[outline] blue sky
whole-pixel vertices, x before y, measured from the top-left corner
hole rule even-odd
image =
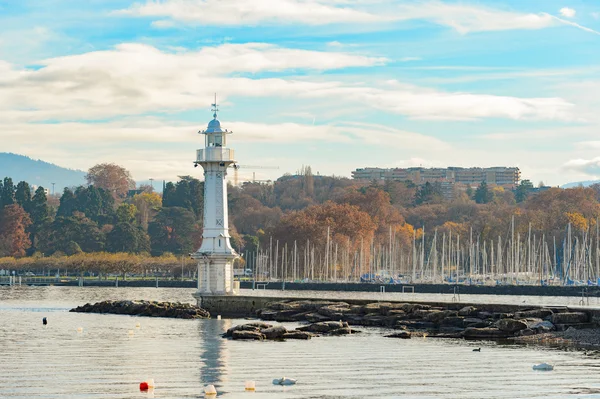
[[[0,150],[20,153],[73,168],[86,169],[98,162],[116,162],[130,169],[136,179],[175,179],[177,175],[201,173],[193,169],[194,149],[202,147],[202,137],[195,134],[209,122],[212,93],[218,92],[222,125],[235,131],[230,141],[240,164],[278,166],[279,170],[256,170],[257,178],[273,178],[307,164],[322,174],[347,176],[357,167],[454,166],[520,166],[524,177],[554,185],[600,177],[600,115],[600,50],[600,3],[593,0],[466,1],[312,0],[142,0],[90,0],[83,2],[60,0],[0,1]],[[240,177],[250,177],[253,171],[247,170]]]

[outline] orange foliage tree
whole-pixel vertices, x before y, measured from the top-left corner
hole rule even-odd
[[[14,204],[4,207],[0,213],[0,256],[5,256],[20,257],[25,256],[27,249],[32,245],[29,236],[25,229],[32,224],[30,217],[21,206]]]

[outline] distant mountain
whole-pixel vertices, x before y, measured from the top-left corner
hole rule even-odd
[[[42,186],[52,192],[52,183],[55,183],[55,193],[61,193],[65,187],[77,186],[85,183],[85,171],[64,168],[47,162],[32,159],[26,156],[10,153],[0,153],[0,179],[7,177],[11,177],[15,185],[20,181],[26,181],[31,185]]]
[[[567,183],[561,186],[562,189],[578,187],[580,186],[587,187],[597,183],[600,183],[600,180],[587,180],[589,181],[584,181]]]

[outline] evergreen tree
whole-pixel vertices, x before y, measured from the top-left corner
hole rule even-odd
[[[29,213],[32,221],[32,225],[29,228],[30,237],[32,244],[30,252],[35,252],[37,244],[37,235],[41,227],[47,220],[49,211],[47,203],[47,196],[43,187],[38,187],[30,203],[30,208]]]
[[[485,204],[491,201],[492,199],[492,194],[489,190],[487,185],[486,182],[481,182],[481,183],[475,191],[474,198],[475,202],[479,204]]]
[[[68,188],[64,188],[63,194],[60,199],[60,202],[57,214],[58,217],[67,217],[72,216],[73,212],[77,210],[77,201],[75,196],[73,192]]]
[[[526,200],[529,194],[533,189],[533,183],[529,180],[525,179],[527,180],[522,180],[520,184],[515,190],[515,199],[517,203],[520,203]]]
[[[417,189],[415,196],[415,204],[418,205],[430,203],[435,203],[443,201],[443,197],[441,189],[441,185],[438,183],[431,184],[430,182],[426,182],[426,183]]]
[[[26,212],[30,213],[31,211],[30,205],[31,201],[31,189],[28,183],[24,181],[22,181],[17,184],[15,194],[15,199],[16,203],[22,207]]]
[[[4,183],[2,187],[2,191],[0,195],[2,206],[6,206],[14,204],[14,196],[15,190],[13,182],[11,178],[5,176]]]
[[[119,222],[107,236],[107,243],[106,247],[109,252],[126,252],[131,253],[150,252],[150,242],[149,237],[140,227],[128,222]]]
[[[148,232],[150,237],[152,253],[158,255],[166,252],[170,252],[176,254],[186,254],[194,251],[194,238],[197,228],[195,216],[192,211],[179,207],[163,207],[158,213],[154,221],[149,224]]]
[[[165,207],[169,207],[176,206],[177,201],[176,199],[175,186],[172,182],[168,182],[165,186],[163,191],[162,202],[162,206]]]

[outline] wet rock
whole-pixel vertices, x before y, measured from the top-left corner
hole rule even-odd
[[[484,311],[479,311],[481,312],[477,312],[476,317],[483,320],[491,318],[493,318],[494,314],[490,312]]]
[[[305,320],[311,323],[330,321],[331,319],[328,317],[315,312],[305,314]]]
[[[329,321],[325,322],[319,322],[311,324],[306,326],[299,327],[295,330],[306,331],[314,333],[328,333],[332,331],[337,329],[349,327],[348,322],[340,322]]]
[[[363,316],[361,325],[370,326],[381,326],[386,324],[386,316],[384,316],[379,313],[370,313]]]
[[[307,340],[312,338],[314,336],[310,332],[294,330],[295,331],[290,331],[286,333],[281,337],[284,339],[294,339]]]
[[[103,301],[93,304],[88,304],[69,310],[72,312],[95,313],[123,314],[130,315],[154,317],[177,318],[188,319],[209,318],[210,314],[205,310],[194,305],[176,302],[177,303],[150,301]]]
[[[514,318],[514,314],[512,313],[495,313],[494,316],[494,318],[499,319]]]
[[[232,337],[234,332],[237,331],[253,331],[258,332],[262,329],[267,329],[272,327],[272,325],[270,324],[260,322],[257,322],[253,323],[249,323],[241,325],[239,325],[229,328],[224,335],[224,337]]]
[[[448,317],[442,320],[441,325],[446,326],[460,327],[464,327],[464,318],[462,317],[455,316],[453,317]]]
[[[231,336],[233,340],[264,340],[266,337],[260,331],[242,330],[237,330],[233,332]]]
[[[396,323],[395,328],[399,328],[415,330],[428,330],[433,329],[437,326],[434,323],[425,321],[415,320],[401,320]]]
[[[461,316],[465,317],[473,315],[477,312],[477,309],[475,307],[471,306],[467,306],[462,308],[458,311],[458,315]]]
[[[414,309],[411,313],[415,318],[422,319],[426,319],[431,315],[439,312],[439,310],[423,309]]]
[[[467,317],[463,319],[463,323],[464,327],[472,327],[481,328],[488,327],[492,324],[491,323],[478,318],[472,317]]]
[[[529,328],[525,322],[518,320],[507,318],[501,319],[494,325],[500,330],[511,334],[524,329]]]
[[[259,317],[265,320],[275,320],[275,319],[279,312],[275,310],[262,310],[259,314],[258,312]]]
[[[586,323],[588,320],[588,314],[581,312],[566,312],[564,313],[554,313],[551,320],[553,324],[575,324]]]
[[[501,330],[497,328],[489,327],[487,328],[466,328],[462,335],[466,339],[499,339],[506,338],[511,334]]]
[[[416,310],[427,310],[431,308],[432,307],[428,305],[418,304],[403,304],[401,307],[402,311],[403,310],[407,313],[411,313],[415,311]]]
[[[331,330],[326,334],[336,336],[341,335],[347,335],[352,333],[352,331],[350,327],[344,327],[332,330]]]
[[[402,331],[388,335],[384,336],[390,338],[411,339],[411,333],[407,331]]]
[[[286,328],[285,327],[281,325],[277,325],[272,327],[260,330],[260,333],[264,335],[267,339],[273,340],[274,339],[282,339],[287,332],[288,332]]]

